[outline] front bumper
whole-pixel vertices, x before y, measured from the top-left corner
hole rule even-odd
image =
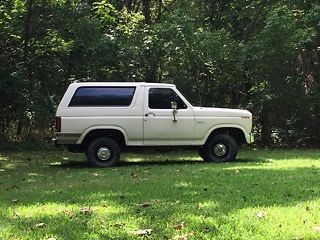
[[[246,140],[248,144],[252,144],[254,141],[253,134],[251,133],[246,133],[245,136]]]

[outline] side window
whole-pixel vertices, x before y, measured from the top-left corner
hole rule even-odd
[[[79,87],[76,91],[69,104],[69,107],[86,106],[128,106],[131,104],[135,91],[135,87]]]
[[[187,106],[183,101],[177,94],[176,92],[169,88],[150,88],[149,91],[149,98],[148,105],[150,109],[171,109],[171,102],[177,102],[177,108],[180,109],[185,109],[188,107]]]

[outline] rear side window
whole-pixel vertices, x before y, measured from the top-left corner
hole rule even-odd
[[[135,87],[79,87],[76,91],[69,104],[69,107],[86,106],[128,106],[131,104],[135,91]]]

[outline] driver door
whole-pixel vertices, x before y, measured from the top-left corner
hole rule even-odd
[[[159,145],[157,146],[166,145],[190,145],[194,138],[195,120],[194,113],[191,106],[187,103],[185,103],[179,95],[181,95],[176,89],[160,87],[145,87],[144,96],[145,101],[144,112],[144,145]],[[177,102],[176,121],[174,121],[173,110],[171,107],[171,102]]]

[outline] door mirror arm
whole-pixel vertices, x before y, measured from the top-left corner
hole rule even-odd
[[[177,103],[175,102],[171,102],[171,107],[173,111],[172,114],[173,112],[173,122],[177,122],[176,116],[177,112]]]

